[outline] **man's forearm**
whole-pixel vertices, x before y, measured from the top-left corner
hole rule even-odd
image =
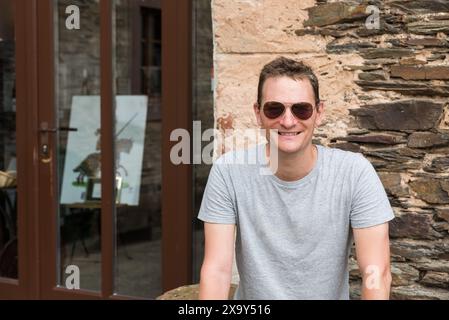
[[[390,296],[391,278],[391,274],[388,272],[373,281],[373,279],[369,277],[364,277],[362,284],[362,294],[361,298],[364,300],[388,300]]]
[[[231,282],[231,275],[227,273],[218,272],[210,271],[202,271],[201,274],[200,286],[199,297],[200,300],[229,300],[229,293]]]

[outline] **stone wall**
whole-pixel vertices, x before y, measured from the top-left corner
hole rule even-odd
[[[282,55],[304,61],[313,67],[320,81],[322,98],[325,102],[326,117],[324,123],[316,129],[314,143],[362,153],[371,161],[383,182],[396,216],[390,226],[393,285],[392,299],[449,299],[449,130],[449,43],[449,2],[442,0],[379,0],[375,1],[277,0],[212,0],[215,48],[214,59],[217,80],[215,113],[217,126],[224,131],[223,119],[237,129],[257,127],[251,106],[256,99],[258,74],[263,65],[277,56]],[[353,257],[351,257],[351,297],[360,297],[360,276]],[[380,11],[380,29],[368,29],[366,22],[372,12],[366,11],[367,5],[375,5]]]

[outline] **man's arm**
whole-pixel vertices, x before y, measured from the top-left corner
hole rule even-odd
[[[235,228],[235,224],[213,224],[204,222],[205,238],[205,250],[204,259],[201,270],[200,288],[199,295],[199,300],[227,300],[229,293],[232,275],[232,268],[234,252],[234,247],[235,235],[234,237]]]
[[[362,299],[372,300],[377,299],[389,299],[391,282],[390,261],[389,235],[388,230],[388,223],[366,228],[355,228],[353,229],[358,265],[363,278],[362,289]]]

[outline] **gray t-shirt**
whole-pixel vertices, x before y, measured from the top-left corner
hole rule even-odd
[[[395,217],[380,179],[370,162],[361,154],[317,145],[318,157],[314,168],[304,177],[296,181],[286,182],[273,175],[260,174],[266,165],[264,144],[249,149],[225,154],[214,163],[209,176],[198,217],[205,222],[227,224],[236,224],[236,259],[240,280],[234,299],[349,299],[348,260],[350,249],[353,243],[352,228],[365,228],[384,223]]]

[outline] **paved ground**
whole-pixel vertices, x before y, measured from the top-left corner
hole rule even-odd
[[[118,250],[115,283],[116,293],[148,298],[153,299],[162,294],[161,283],[161,243],[159,239],[155,241],[145,241],[129,244],[120,244]],[[80,269],[80,288],[88,290],[99,291],[101,286],[101,256],[99,250],[94,248],[95,245],[87,244],[90,255],[86,256],[81,244],[78,243],[72,261],[68,256],[64,265],[77,265]],[[71,245],[66,248],[69,257],[70,255]],[[65,276],[61,282],[65,286]],[[95,242],[93,240],[85,242]]]
[[[118,242],[117,266],[115,280],[115,293],[151,299],[155,299],[163,294],[161,286],[161,240],[131,242],[124,239]],[[96,291],[100,291],[101,285],[101,257],[99,247],[99,237],[93,237],[85,241],[90,254],[86,255],[80,241],[77,242],[73,259],[70,259],[72,247],[72,243],[67,244],[62,254],[64,270],[67,265],[77,265],[80,269],[80,285],[81,289]],[[201,231],[197,231],[194,240],[194,245],[197,249],[194,255],[194,268],[198,271],[201,265],[203,256],[203,243],[204,239]],[[234,264],[234,269],[232,283],[238,283],[238,274]],[[62,274],[60,283],[65,286],[65,279],[66,275]],[[160,238],[160,232],[154,232],[154,238]],[[199,282],[198,276],[193,282]]]

